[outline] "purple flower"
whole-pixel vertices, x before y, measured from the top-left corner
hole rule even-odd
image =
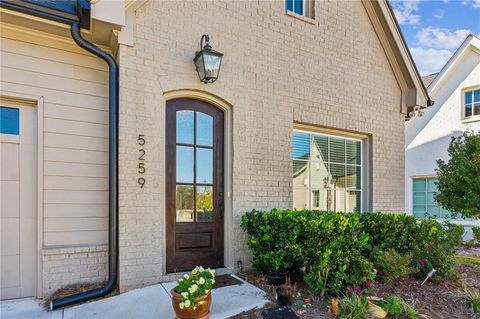
[[[370,288],[372,284],[371,281],[367,280],[364,282],[364,286],[367,288]]]
[[[360,286],[358,285],[356,285],[355,288],[357,294],[361,294],[362,292],[362,290]]]
[[[428,251],[432,251],[433,250],[433,246],[431,245],[430,244],[427,248]]]
[[[352,292],[354,291],[352,286],[351,285],[347,285],[347,289],[350,293],[354,293]]]
[[[421,266],[424,266],[425,264],[425,259],[421,258],[422,259],[418,259],[420,260],[418,261]]]

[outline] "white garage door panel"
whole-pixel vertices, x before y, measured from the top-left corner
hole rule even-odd
[[[37,131],[36,120],[36,111],[34,107],[26,106],[6,106],[12,109],[18,109],[18,117],[5,116],[4,109],[0,110],[0,118],[2,122],[0,133],[1,172],[0,180],[1,192],[0,238],[1,260],[1,281],[0,299],[7,299],[34,296],[36,284],[36,266],[37,198],[36,165],[37,161],[36,148]],[[16,132],[4,127],[16,127],[11,123],[18,123]]]
[[[11,256],[19,254],[20,246],[20,239],[18,235],[19,229],[19,218],[2,218],[1,229],[1,246],[2,256]]]
[[[19,165],[18,167],[19,159],[19,145],[12,143],[2,143],[1,148],[1,181],[19,181]]]
[[[19,218],[19,181],[1,181],[1,207],[2,215],[1,213],[2,218],[6,218],[11,217]]]

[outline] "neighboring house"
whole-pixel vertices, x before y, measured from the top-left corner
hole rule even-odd
[[[198,264],[219,268],[218,273],[236,272],[241,261],[247,268],[250,255],[239,223],[243,213],[252,209],[295,208],[400,212],[404,203],[404,131],[404,116],[413,109],[427,106],[429,99],[387,1],[181,1],[77,1],[72,9],[62,1],[1,1],[1,117],[8,125],[2,127],[2,274],[1,299],[30,296],[45,297],[68,284],[103,281],[109,277],[106,291],[118,282],[121,291],[178,278],[180,272]],[[224,54],[218,81],[210,85],[200,82],[192,60],[199,48],[202,34],[209,34],[211,46]],[[119,66],[119,118],[115,119],[115,76],[101,59],[79,48],[71,39],[69,25],[76,21],[82,24],[83,36],[114,56]],[[80,39],[75,24],[72,29],[79,44],[99,53]]]
[[[448,160],[447,150],[452,137],[461,135],[466,130],[480,131],[480,39],[470,34],[439,73],[424,77],[424,82],[431,99],[435,102],[433,106],[423,110],[423,117],[415,116],[406,122],[405,131],[406,160],[405,165],[405,210],[417,217],[434,216],[440,218],[448,218],[450,213],[441,207],[434,199],[434,193],[437,189],[435,184],[436,178],[437,159]],[[474,221],[460,219],[456,221],[465,225],[473,225]]]

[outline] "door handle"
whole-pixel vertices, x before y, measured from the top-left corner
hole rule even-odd
[[[224,217],[223,216],[224,205],[223,192],[219,192],[218,194],[218,198],[217,203],[220,209],[220,217]]]

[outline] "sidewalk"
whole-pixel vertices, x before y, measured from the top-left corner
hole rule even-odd
[[[174,313],[171,304],[170,290],[175,286],[175,282],[154,285],[130,291],[119,295],[93,302],[79,305],[52,312],[48,312],[42,309],[34,299],[26,299],[2,302],[0,317],[4,319],[28,319],[32,318],[49,319],[124,319],[144,319],[157,318],[165,319],[174,318]],[[235,276],[233,276],[243,282],[242,284],[213,289],[212,296],[211,319],[224,319],[253,308],[262,306],[268,302],[265,292]]]

